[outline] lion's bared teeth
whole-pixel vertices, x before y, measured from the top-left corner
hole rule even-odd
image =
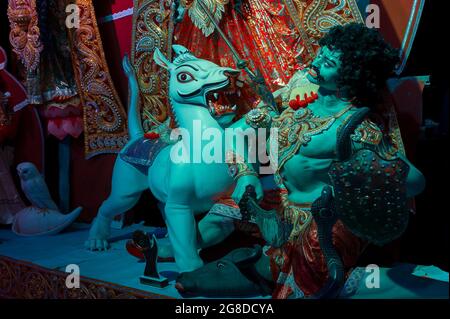
[[[216,101],[219,99],[219,94],[217,93],[215,93],[213,94]]]
[[[241,95],[241,91],[239,90],[237,90],[237,94],[239,98]]]
[[[237,105],[232,105],[234,106],[230,109],[233,111],[236,111],[237,109]]]
[[[215,108],[211,101],[209,101],[209,107],[211,115],[213,115],[213,117],[216,113]]]

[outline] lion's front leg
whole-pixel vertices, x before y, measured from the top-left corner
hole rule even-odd
[[[93,222],[89,232],[89,236],[85,243],[85,247],[90,250],[105,250],[109,247],[108,240],[110,236],[110,227],[114,217],[125,212],[130,209],[136,204],[140,197],[142,192],[148,187],[146,175],[122,160],[118,157],[116,160],[113,171],[111,193],[100,207],[97,215]]]
[[[89,232],[89,236],[85,243],[85,247],[90,250],[107,250],[109,246],[108,241],[109,236],[110,238],[110,227],[112,222],[112,218],[105,217],[99,214],[93,221]]]

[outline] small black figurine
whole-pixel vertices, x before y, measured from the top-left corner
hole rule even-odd
[[[148,234],[142,231],[138,230],[133,233],[133,240],[135,244],[143,253],[145,260],[146,264],[144,272],[144,275],[140,277],[140,283],[162,288],[168,285],[168,279],[160,277],[157,269],[157,265],[158,251],[156,238],[154,233],[150,239]]]

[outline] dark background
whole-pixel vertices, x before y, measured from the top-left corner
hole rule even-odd
[[[448,57],[444,58],[448,49],[444,49],[444,35],[439,24],[441,16],[445,11],[444,1],[428,0],[425,5],[421,21],[411,54],[402,76],[431,75],[431,85],[425,88],[423,96],[423,113],[424,119],[432,120],[440,125],[436,128],[428,128],[422,131],[417,147],[415,158],[410,159],[425,176],[427,184],[424,192],[416,198],[416,214],[412,216],[408,229],[401,239],[383,248],[370,247],[361,260],[361,264],[373,263],[388,264],[397,261],[428,265],[433,264],[448,271],[449,261],[448,257],[449,245],[449,208],[448,184],[449,158],[447,153],[448,145],[448,125],[449,93],[450,87],[445,62]]]
[[[372,262],[381,265],[389,265],[397,261],[428,265],[432,264],[448,271],[449,229],[448,172],[448,156],[446,151],[448,147],[448,123],[449,91],[450,87],[448,76],[445,72],[448,64],[448,57],[443,57],[447,49],[448,34],[438,24],[441,13],[445,12],[444,1],[428,0],[425,4],[423,15],[407,66],[402,76],[431,75],[431,83],[425,90],[423,96],[424,119],[428,119],[440,124],[436,127],[423,128],[417,147],[415,158],[410,159],[425,175],[427,182],[426,190],[416,198],[416,214],[412,216],[408,229],[402,238],[382,248],[371,246],[367,249],[360,261],[361,266]],[[13,61],[8,40],[9,26],[6,13],[7,1],[1,0],[0,5],[0,44],[8,53],[9,62]],[[141,199],[135,210],[134,220],[146,219],[148,215],[141,212],[148,211],[148,205],[154,207],[152,196],[147,191]],[[158,217],[153,217],[148,223],[156,225],[162,225],[162,220]],[[236,235],[222,244],[227,245],[238,241]],[[9,65],[8,69],[14,69],[14,65]]]

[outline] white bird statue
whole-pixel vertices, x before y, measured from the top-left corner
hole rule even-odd
[[[31,202],[32,206],[43,209],[55,210],[58,211],[58,207],[52,199],[49,191],[45,181],[43,177],[33,163],[27,162],[22,162],[17,167],[17,172],[20,178],[21,182],[21,186],[24,193],[29,201]]]
[[[58,207],[52,199],[45,181],[43,177],[35,166],[35,165],[29,162],[22,162],[17,167],[17,172],[21,180],[21,186],[24,193],[32,205],[23,209],[16,214],[13,222],[12,231],[18,235],[23,236],[40,236],[57,234],[75,221],[81,213],[82,208],[78,207],[68,214],[63,214],[59,211]]]

